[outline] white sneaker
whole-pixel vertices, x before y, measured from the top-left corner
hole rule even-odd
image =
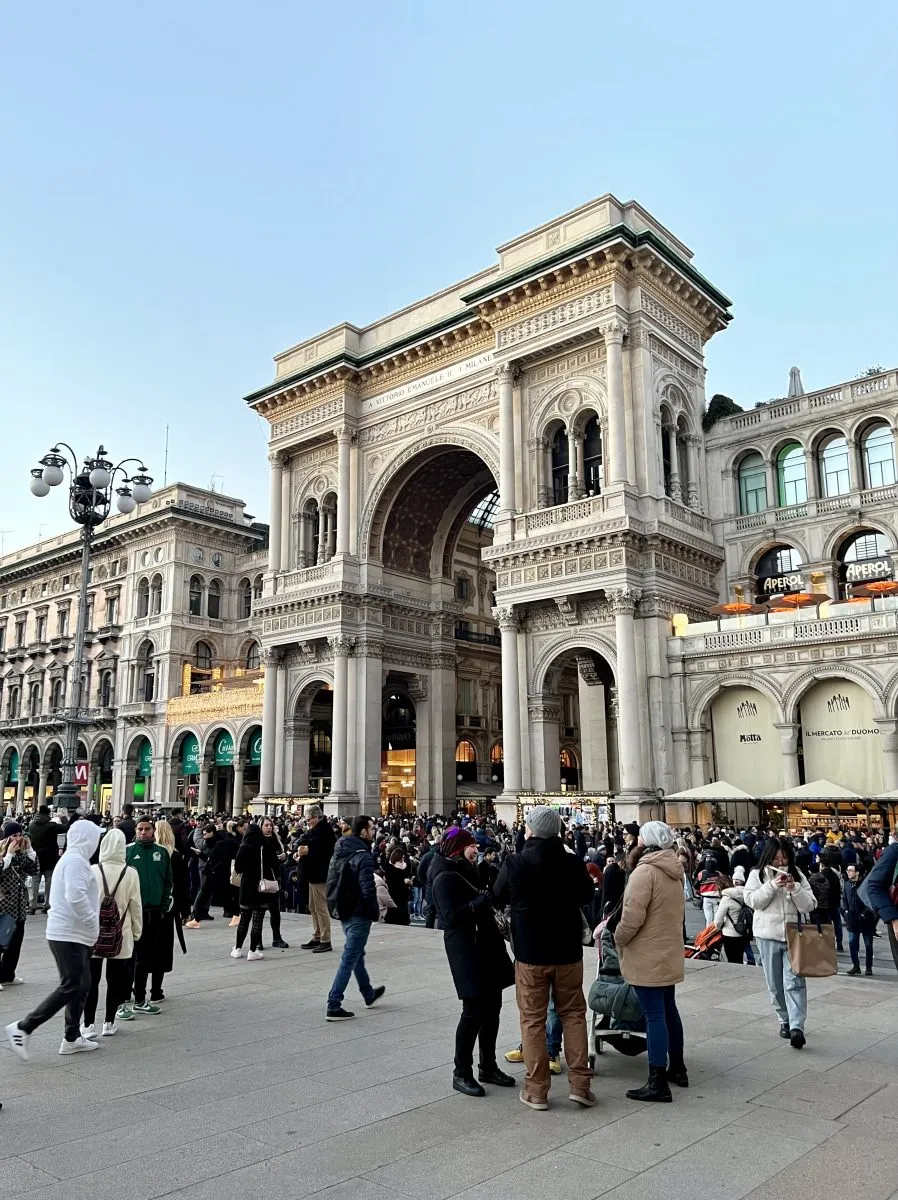
[[[81,1036],[86,1039],[96,1039],[97,1035],[94,1024],[89,1025],[81,1024]]]
[[[5,1031],[11,1050],[23,1061],[29,1061],[28,1044],[30,1040],[30,1035],[26,1034],[19,1028],[18,1023],[14,1022],[6,1026]]]
[[[230,956],[234,959],[239,959],[243,957],[243,950],[235,948],[230,952]]]
[[[23,978],[16,975],[12,981],[7,981],[6,986],[14,986],[23,985],[25,981]]]
[[[118,1025],[114,1022],[104,1022],[101,1036],[105,1037],[114,1036],[118,1033]]]
[[[262,950],[255,950],[257,951],[250,950],[247,954],[247,961],[263,960],[264,954]]]
[[[60,1055],[68,1055],[97,1050],[99,1048],[97,1042],[81,1037],[80,1037],[72,1041],[63,1040],[59,1052]]]

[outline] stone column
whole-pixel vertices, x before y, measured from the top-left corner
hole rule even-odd
[[[526,442],[534,465],[534,474],[532,480],[534,490],[530,497],[530,503],[524,507],[544,507],[544,486],[543,479],[545,468],[545,461],[542,439],[533,438]]]
[[[497,368],[499,400],[499,490],[500,496],[496,522],[497,534],[501,527],[504,535],[502,539],[508,541],[513,539],[513,520],[515,512],[514,484],[515,474],[515,450],[513,394],[514,370],[510,363],[504,363]]]
[[[585,492],[582,465],[582,452],[583,438],[569,426],[568,433],[569,476],[568,497],[569,501],[578,500]]]
[[[318,541],[316,562],[320,565],[326,561],[327,533],[327,510],[319,503],[318,510]]]
[[[675,425],[665,425],[664,430],[664,435],[667,440],[669,463],[670,461],[669,492],[670,498],[677,503],[682,503],[682,493],[680,484],[679,465],[677,431]]]
[[[287,684],[287,671],[286,656],[283,649],[275,669],[276,694],[275,707],[275,726],[278,732],[275,742],[274,767],[274,775],[273,782],[275,794],[284,794],[285,790],[284,771],[284,760]]]
[[[882,751],[883,769],[883,792],[890,792],[898,790],[898,722],[894,719],[876,719],[876,723],[880,730],[880,739]]]
[[[551,441],[544,439],[542,442],[542,447],[544,458],[544,489],[545,507],[554,506],[554,484],[552,468],[552,450]]]
[[[687,483],[687,503],[690,508],[701,511],[699,452],[702,440],[699,435],[687,435],[687,457],[689,477]]]
[[[338,451],[338,485],[336,554],[341,555],[350,553],[350,464],[351,432],[348,428],[340,427],[336,432]]]
[[[771,459],[765,459],[767,502],[767,508],[775,508],[779,507],[776,465]]]
[[[350,448],[350,505],[348,525],[349,529],[349,553],[356,555],[359,553],[358,546],[359,480],[359,452],[357,439],[353,438]]]
[[[577,474],[579,493],[579,498],[584,498],[588,491],[585,474],[585,450],[584,443],[585,437],[581,435],[577,439],[576,445],[577,455]]]
[[[24,808],[24,796],[26,781],[23,762],[20,758],[19,765],[19,773],[16,791],[16,813],[19,814],[23,812]]]
[[[799,725],[794,723],[777,723],[775,726],[779,733],[783,775],[782,790],[798,787],[800,783],[797,754],[797,748]]]
[[[527,681],[528,675],[526,625],[526,610],[518,609],[515,615],[517,627],[516,637],[518,661],[518,680]],[[532,768],[529,738],[522,735],[520,745],[520,776],[522,789],[529,790],[532,785]],[[518,707],[520,727],[522,731],[527,718],[527,701],[526,686],[521,690]]]
[[[334,655],[334,677],[332,737],[331,796],[339,802],[345,795],[347,786],[348,692],[348,667],[355,643],[354,639],[338,635],[328,639]]]
[[[528,700],[528,714],[530,726],[531,754],[531,766],[535,791],[550,792],[560,792],[560,731],[561,707],[553,698],[546,700],[539,696],[534,696]]]
[[[280,648],[270,647],[262,650],[260,658],[264,670],[263,701],[262,746],[260,773],[260,796],[265,797],[274,795],[276,745],[283,732],[277,728],[277,666],[281,658]]]
[[[608,754],[605,704],[605,689],[599,677],[593,657],[587,654],[577,655],[578,679],[579,726],[582,775],[581,789],[591,791],[609,791]]]
[[[863,484],[863,475],[860,468],[859,449],[859,443],[855,440],[846,440],[849,466],[849,479],[851,492],[860,491]]]
[[[202,812],[208,807],[208,793],[210,762],[206,759],[201,757],[200,764],[197,803],[198,810]]]
[[[49,776],[49,768],[45,768],[42,763],[39,769],[38,789],[37,794],[34,804],[35,812],[38,806],[46,802],[46,792]]]
[[[679,792],[689,789],[692,785],[689,761],[689,735],[687,730],[681,728],[672,730],[674,769],[674,791]]]
[[[690,766],[690,788],[701,786],[707,782],[706,777],[705,733],[703,729],[689,731],[688,738]]]
[[[231,801],[231,812],[233,817],[239,816],[243,810],[244,760],[239,757],[235,757],[233,765],[233,791]]]
[[[280,455],[271,453],[269,460],[271,468],[270,481],[269,532],[269,554],[268,569],[270,573],[275,574],[281,569],[282,494],[283,490],[283,467]]]
[[[644,792],[640,745],[640,730],[641,718],[639,702],[634,613],[640,597],[638,590],[628,586],[612,590],[610,596],[615,616],[615,630],[617,665],[616,686],[619,718],[618,731],[620,790],[632,796]]]
[[[287,729],[289,736],[285,757],[284,772],[284,794],[301,795],[308,795],[309,787],[310,739],[311,727],[311,719],[302,717],[288,722]]]
[[[336,509],[332,507],[327,510],[328,522],[327,520],[327,527],[326,561],[330,561],[334,556],[336,549],[336,537],[337,515]]]
[[[357,764],[357,790],[362,812],[369,814],[379,813],[380,798],[383,678],[383,642],[375,637],[365,637],[356,649],[356,723],[352,732],[354,736],[354,752]],[[418,727],[420,732],[422,723],[419,716]]]
[[[519,681],[517,643],[517,624],[516,615],[512,607],[494,609],[494,615],[500,627],[501,643],[502,701],[504,774],[503,796],[516,797],[521,788],[521,735]]]
[[[292,486],[292,475],[289,466],[285,465],[281,472],[281,517],[280,532],[281,540],[280,569],[285,570],[292,569],[290,539],[292,498],[291,494]]]
[[[609,481],[611,485],[628,483],[627,465],[626,420],[623,374],[622,347],[625,328],[619,320],[613,319],[600,329],[604,337],[606,350],[607,388],[609,411]]]
[[[94,803],[94,795],[96,784],[96,763],[90,762],[88,768],[88,775],[85,793],[85,800],[88,811]]]

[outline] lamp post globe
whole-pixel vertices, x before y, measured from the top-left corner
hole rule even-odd
[[[42,473],[43,481],[51,487],[55,487],[62,483],[64,477],[64,473],[61,467],[55,463],[50,463],[44,466]]]
[[[51,489],[49,483],[44,480],[42,468],[35,468],[32,472],[32,477],[30,485],[30,489],[33,495],[37,497],[42,498],[48,495]]]

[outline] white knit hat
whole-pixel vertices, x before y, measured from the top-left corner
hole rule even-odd
[[[640,827],[639,835],[646,847],[656,849],[667,849],[673,846],[675,842],[675,835],[670,826],[663,822],[658,820],[648,822]]]

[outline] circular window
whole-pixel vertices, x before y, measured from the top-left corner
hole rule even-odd
[[[153,558],[155,563],[160,563],[163,561],[164,553],[162,547],[157,547],[153,553]]]

